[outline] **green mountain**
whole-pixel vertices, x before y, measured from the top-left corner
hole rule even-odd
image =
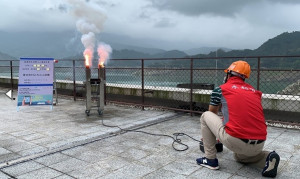
[[[4,53],[0,52],[0,59],[5,60],[16,60],[16,58]]]
[[[152,55],[152,58],[182,58],[187,56],[188,55],[184,52],[177,50],[173,50],[169,51],[166,51],[162,53],[157,53],[159,54]]]
[[[248,56],[272,56],[293,55],[300,55],[300,33],[299,31],[295,31],[290,33],[288,32],[283,33],[273,38],[268,40],[259,47],[256,49],[252,50],[248,49],[240,50],[233,50],[226,52],[223,50],[219,49],[217,54],[219,55],[217,56],[234,57],[239,56],[243,57]],[[214,57],[216,56],[216,52],[212,52],[207,55],[200,54],[192,56],[193,57]]]
[[[204,54],[208,54],[214,51],[222,49],[220,50],[222,50],[227,52],[231,50],[232,50],[232,49],[221,47],[203,47],[199,48],[194,48],[185,50],[183,51],[189,55]]]
[[[219,57],[243,57],[250,61],[250,66],[257,67],[256,59],[250,60],[245,57],[254,56],[287,56],[300,55],[300,31],[295,31],[293,32],[285,32],[273,38],[268,40],[256,49],[252,50],[248,49],[240,50],[233,50],[226,52],[220,49],[217,53]],[[261,58],[261,67],[265,68],[274,67],[292,67],[295,69],[300,69],[300,62],[299,58]],[[196,58],[203,57],[216,57],[216,52],[212,52],[207,55],[200,54],[192,56],[190,56]],[[219,67],[222,68],[227,67],[224,65],[228,65],[228,63],[219,63]],[[202,66],[205,66],[205,62]],[[206,66],[210,66],[207,63]]]
[[[300,33],[299,31],[295,31],[290,33],[287,32],[283,33],[272,39],[270,39],[264,43],[258,48],[253,51],[253,54],[258,55],[299,55],[300,53]]]

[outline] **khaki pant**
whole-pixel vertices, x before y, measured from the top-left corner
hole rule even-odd
[[[201,130],[202,134],[205,153],[205,158],[212,159],[216,158],[216,154],[217,152],[215,147],[216,139],[219,139],[221,143],[229,149],[234,152],[234,157],[236,161],[243,163],[251,163],[255,166],[260,168],[264,168],[267,156],[270,153],[267,151],[262,151],[265,142],[258,144],[252,144],[246,143],[238,138],[233,137],[226,133],[222,121],[219,116],[212,112],[208,111],[203,113],[200,119],[201,125]]]

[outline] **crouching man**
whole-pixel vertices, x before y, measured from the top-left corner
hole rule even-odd
[[[251,69],[249,64],[244,61],[235,61],[225,70],[226,76],[222,85],[214,89],[212,93],[208,112],[203,113],[200,119],[201,125],[201,129],[205,153],[205,157],[199,158],[196,160],[199,165],[212,169],[219,169],[218,160],[216,157],[217,152],[215,146],[216,142],[216,138],[229,149],[234,152],[234,157],[236,161],[247,164],[250,163],[262,169],[262,175],[266,177],[276,177],[280,158],[278,154],[274,151],[273,152],[263,151],[263,149],[267,134],[267,127],[265,122],[261,100],[262,93],[254,88],[249,84],[245,83],[245,78],[249,78]],[[223,115],[223,120],[218,116],[219,107],[221,107]]]

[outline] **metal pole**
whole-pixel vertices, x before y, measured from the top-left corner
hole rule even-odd
[[[75,66],[75,60],[73,60],[73,93],[74,101],[76,101],[76,81]]]
[[[88,116],[89,116],[89,115],[91,108],[92,103],[91,94],[91,69],[88,67],[85,68],[86,72],[86,82],[85,86],[86,84],[85,90],[86,88],[86,111],[85,111]]]
[[[12,65],[12,60],[10,61],[10,65],[11,79],[11,98],[13,101],[13,65],[12,67],[13,63]]]
[[[103,68],[103,72],[104,74],[103,78],[105,82],[104,85],[104,105],[106,105],[106,98],[107,100],[106,91],[106,68]]]
[[[218,82],[217,73],[218,63],[218,59],[216,59],[216,64],[215,69],[216,69],[215,72],[215,85],[216,87]],[[218,50],[216,50],[216,51],[216,58],[219,56],[217,54]]]
[[[100,81],[99,85],[98,86],[99,97],[98,98],[98,111],[99,115],[103,114],[105,102],[105,82],[104,78],[105,74],[105,70],[104,66],[99,66],[98,69],[98,78]]]
[[[257,90],[259,90],[260,86],[260,57],[258,57],[258,60],[257,64],[258,62],[257,73]]]
[[[55,103],[52,104],[57,105],[58,103],[58,96],[57,89],[56,76],[55,63],[59,62],[56,60],[54,60],[53,69],[53,87],[55,98]]]
[[[144,110],[144,99],[145,101],[144,96],[144,59],[141,60],[142,64],[141,63],[142,67],[142,73],[141,71],[142,79],[142,110]]]
[[[190,113],[191,117],[193,115],[192,110],[193,112],[193,58],[191,58],[190,65]]]

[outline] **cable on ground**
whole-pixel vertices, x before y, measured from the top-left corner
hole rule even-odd
[[[101,119],[102,125],[106,127],[115,128],[121,129],[120,130],[120,132],[132,132],[141,133],[154,136],[167,137],[172,139],[173,140],[172,145],[173,149],[177,151],[185,151],[189,149],[189,147],[188,145],[183,143],[181,139],[178,137],[181,137],[186,136],[195,141],[199,143],[201,141],[194,138],[187,134],[183,133],[173,133],[173,136],[164,134],[157,134],[143,131],[135,129],[124,129],[118,126],[114,125],[109,125],[105,124],[103,119]],[[184,147],[181,149],[175,147],[176,144],[182,146]]]

